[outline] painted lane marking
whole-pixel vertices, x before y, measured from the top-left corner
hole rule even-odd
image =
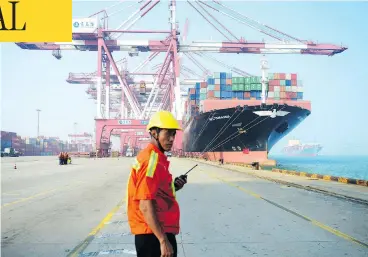
[[[124,253],[127,254],[135,255],[136,257],[136,252],[135,250],[123,249],[116,249],[112,250],[105,250],[97,252],[93,252],[83,253],[79,254],[79,257],[88,257],[92,256],[107,255],[119,255]]]
[[[0,209],[4,207],[10,206],[16,204],[28,201],[36,198],[40,196],[46,195],[52,192],[59,190],[63,188],[67,188],[72,186],[76,186],[76,185],[85,183],[86,182],[77,181],[75,182],[71,182],[73,183],[62,186],[49,190],[38,193],[34,195],[28,196],[30,197],[22,198],[20,199],[9,203],[3,204],[5,205],[0,206]],[[5,194],[12,194],[10,193],[2,193]],[[32,188],[34,188],[33,186]],[[19,191],[18,189],[17,191]]]
[[[71,257],[82,256],[80,255],[84,253],[82,253],[93,240],[94,239],[96,234],[104,227],[107,222],[109,222],[114,215],[123,205],[124,201],[120,201],[104,218],[88,235],[84,240],[73,249],[67,256],[67,257]],[[83,256],[97,256],[95,255],[82,255]]]
[[[101,235],[96,237],[97,238],[103,238],[118,237],[122,237],[130,235],[133,235],[130,233],[105,233]]]
[[[46,195],[52,192],[57,190],[58,189],[53,189],[51,190],[45,191],[31,196],[26,198],[23,198],[19,200],[13,202],[7,203],[1,206],[0,208],[2,208],[16,204],[28,201],[36,198],[40,196]]]
[[[209,176],[213,178],[221,181],[246,193],[253,196],[254,197],[265,201],[277,207],[313,224],[314,225],[319,227],[331,233],[348,241],[350,241],[365,247],[368,248],[368,244],[363,242],[336,229],[330,227],[318,221],[298,213],[278,204],[259,195],[236,184],[223,179],[213,175],[205,171],[201,170]]]

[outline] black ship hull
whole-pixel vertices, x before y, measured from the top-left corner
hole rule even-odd
[[[250,151],[254,152],[261,151],[268,153],[277,142],[291,131],[311,113],[310,110],[295,106],[273,104],[265,105],[249,106],[216,110],[209,112],[203,113],[191,118],[184,126],[183,141],[183,148],[184,152],[206,153],[207,152],[243,152]]]

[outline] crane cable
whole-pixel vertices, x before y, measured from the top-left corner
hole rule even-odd
[[[236,114],[238,110],[236,110],[223,126],[221,128],[217,133],[213,139],[208,144],[205,149],[206,149],[213,144],[216,139],[221,136],[228,127],[233,124],[233,123],[240,115],[244,110],[244,107],[243,110],[240,111],[233,121],[229,124],[226,123],[229,123],[231,121],[232,117]]]
[[[232,140],[241,135],[243,133],[239,133],[239,131],[235,132],[231,135],[225,139],[217,145],[209,150],[207,151],[209,152],[215,149]],[[248,131],[253,128],[253,127],[266,120],[270,118],[270,116],[253,125],[249,128],[246,130]],[[242,129],[243,129],[247,126],[252,122],[254,121],[254,120],[252,121],[241,128]],[[286,107],[282,107],[279,111],[285,108]],[[255,120],[261,117],[262,116],[258,116]],[[202,153],[204,152],[203,150]]]

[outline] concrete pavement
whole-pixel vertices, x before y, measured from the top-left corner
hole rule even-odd
[[[187,186],[177,194],[181,210],[181,234],[177,236],[180,257],[281,256],[355,256],[368,256],[368,206],[314,192],[279,184],[243,173],[232,172],[223,168],[200,163],[198,167],[189,174]],[[126,219],[124,199],[126,183],[132,158],[108,159],[75,159],[73,165],[58,166],[56,158],[46,157],[31,157],[27,160],[17,163],[18,169],[14,171],[10,159],[2,163],[2,255],[11,257],[28,256],[135,256],[134,239],[130,232]],[[171,172],[175,175],[181,175],[197,163],[191,160],[171,158]]]

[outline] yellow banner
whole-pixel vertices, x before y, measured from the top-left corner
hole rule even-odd
[[[58,1],[52,0],[15,0],[17,1],[0,0],[0,42],[68,42],[72,41],[72,0],[62,0]]]

